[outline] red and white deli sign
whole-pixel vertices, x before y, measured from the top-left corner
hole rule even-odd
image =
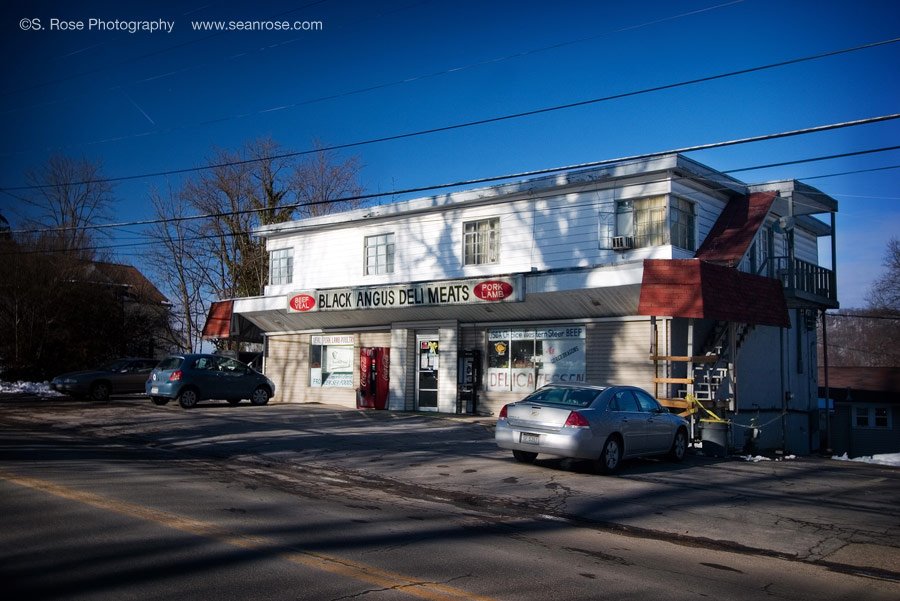
[[[524,280],[522,276],[481,279],[453,280],[401,285],[297,291],[288,295],[288,312],[305,312],[386,308],[403,308],[421,306],[435,306],[505,302],[520,302],[524,300]]]

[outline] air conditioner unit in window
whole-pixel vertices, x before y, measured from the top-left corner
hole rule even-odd
[[[612,239],[612,246],[613,250],[625,250],[633,248],[633,238],[629,236],[613,236]]]

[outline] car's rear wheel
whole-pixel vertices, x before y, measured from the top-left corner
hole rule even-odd
[[[187,409],[194,407],[197,403],[199,399],[197,394],[194,390],[189,388],[182,391],[181,392],[178,397],[178,400],[181,407]]]
[[[170,400],[170,399],[166,397],[162,397],[154,396],[156,397],[151,397],[151,401],[152,401],[154,405],[161,406],[166,405]]]
[[[671,460],[678,462],[683,460],[687,451],[687,431],[683,428],[679,428],[676,433],[673,443],[668,455]]]
[[[96,382],[91,386],[90,395],[92,400],[100,402],[108,402],[110,395],[110,387],[108,383],[104,382]]]
[[[513,450],[512,452],[514,457],[518,462],[525,463],[533,463],[538,455],[538,453],[519,450]]]
[[[227,403],[228,401],[229,405],[234,406],[238,405],[241,401],[241,399],[227,399]]]
[[[268,402],[270,397],[268,389],[262,386],[259,386],[252,392],[250,400],[253,405],[266,405]]]
[[[600,471],[607,474],[615,472],[618,468],[621,462],[622,456],[622,447],[620,439],[616,435],[612,435],[607,439],[600,457],[599,465]]]

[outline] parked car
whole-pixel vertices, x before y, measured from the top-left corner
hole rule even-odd
[[[88,396],[92,399],[98,401],[107,401],[111,394],[119,394],[143,392],[147,378],[158,361],[157,359],[141,358],[125,358],[112,361],[94,369],[63,374],[54,378],[51,382],[51,387],[56,391],[73,396],[80,397]]]
[[[499,415],[494,438],[500,447],[511,450],[516,461],[532,463],[539,453],[595,461],[602,472],[609,473],[615,471],[623,459],[650,455],[667,454],[675,461],[681,461],[686,453],[688,441],[687,422],[660,405],[649,393],[637,387],[552,384],[540,388],[522,400],[503,407]]]
[[[231,405],[236,405],[243,399],[249,399],[253,405],[265,405],[274,394],[275,387],[272,381],[262,374],[235,359],[223,356],[207,354],[185,354],[170,356],[159,363],[146,381],[146,393],[155,405],[164,405],[173,399],[177,399],[183,408],[192,408],[199,400],[216,399],[227,400]]]

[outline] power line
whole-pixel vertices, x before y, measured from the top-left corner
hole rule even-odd
[[[322,204],[368,200],[381,197],[411,194],[449,188],[469,186],[511,179],[519,179],[567,171],[640,161],[666,155],[774,139],[794,135],[799,135],[843,127],[848,127],[900,117],[900,113],[888,116],[840,123],[729,141],[714,143],[606,160],[583,163],[575,165],[464,180],[455,182],[349,196],[330,200],[311,203],[296,203],[282,205],[278,208],[297,208]],[[154,219],[92,225],[78,228],[74,227],[42,228],[36,229],[16,230],[11,233],[45,233],[69,231],[75,229],[91,229],[95,230],[124,227],[152,225],[162,223],[218,218],[266,211],[272,208],[261,208],[160,219]],[[721,173],[728,173],[769,168],[778,166],[836,158],[853,155],[887,151],[896,149],[900,146],[893,146],[855,152],[824,156],[724,171]]]
[[[896,43],[900,41],[900,37],[845,49],[827,52],[714,75],[586,100],[535,109],[527,111],[404,133],[391,135],[334,145],[322,148],[284,153],[265,157],[226,162],[195,167],[75,182],[72,184],[107,183],[171,175],[176,175],[275,159],[290,158],[321,152],[339,150],[439,133],[527,117],[655,92],[693,85],[820,59]],[[13,191],[39,189],[52,186],[46,185],[31,185],[33,186],[0,187],[0,189]],[[895,114],[889,118],[895,118],[900,115]],[[877,120],[886,120],[882,117]]]
[[[270,209],[248,209],[246,210],[225,212],[221,213],[149,220],[145,222],[134,222],[130,224],[106,224],[106,227],[121,227],[127,225],[144,225],[181,222],[190,220],[207,219],[213,219],[223,216],[261,212]],[[0,256],[16,254],[36,254],[52,252],[91,251],[138,247],[157,243],[158,239],[154,238],[148,241],[129,243],[124,244],[120,243],[98,246],[92,246],[73,249],[16,251],[5,253],[0,253]],[[224,237],[233,237],[252,234],[254,229],[234,232],[222,232],[211,234],[200,234],[193,230],[185,240],[189,242]],[[309,203],[296,203],[292,205],[284,205],[278,208],[295,208],[346,201],[357,197],[348,197],[327,201],[320,201]],[[559,191],[549,191],[542,194],[528,196],[529,200],[542,200],[559,196]],[[645,181],[644,184],[660,183],[670,179],[674,181],[690,179],[689,175],[671,178],[667,177],[656,180]],[[589,202],[568,205],[568,208],[605,204],[590,200]],[[28,230],[32,233],[36,232],[47,233],[74,228],[53,228],[42,230]],[[386,192],[367,196],[385,196],[396,192]],[[889,168],[900,169],[900,164]],[[716,188],[712,190],[725,190],[725,187]],[[830,175],[823,175],[815,177],[827,177]],[[103,226],[92,226],[96,229]],[[514,185],[519,182],[504,185]],[[618,164],[629,164],[625,162]]]
[[[660,18],[636,25],[632,25],[594,35],[561,42],[547,46],[526,50],[512,54],[483,60],[430,73],[422,74],[346,91],[329,94],[258,110],[209,119],[193,125],[199,126],[256,116],[342,98],[457,73],[478,67],[533,55],[600,38],[616,33],[634,30],[738,4],[745,0],[733,0],[726,3]],[[78,146],[120,141],[164,133],[170,133],[186,129],[192,126],[177,126],[129,135],[111,137],[80,144]],[[176,71],[143,79],[132,83],[141,83],[190,69]],[[64,102],[64,100],[57,99],[44,103],[40,106]],[[121,90],[123,85],[109,87],[107,91]],[[1,114],[19,111],[23,109],[0,111]]]
[[[807,163],[827,159],[844,158],[900,149],[900,144],[895,146],[885,147],[830,155],[826,157],[817,157],[774,163],[770,164],[724,171],[726,173],[734,173],[746,171],[759,170],[770,168]]]

